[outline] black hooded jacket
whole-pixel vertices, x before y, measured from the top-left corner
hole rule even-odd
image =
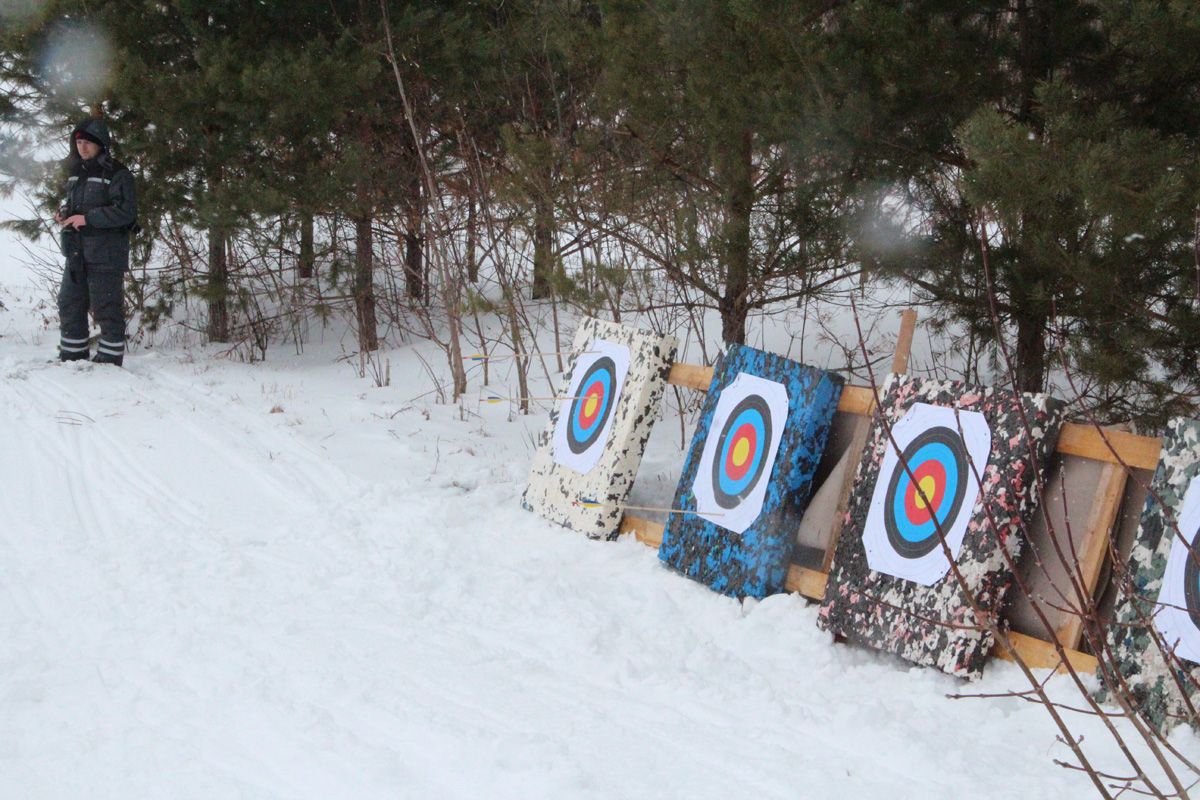
[[[65,163],[68,176],[64,190],[63,216],[84,214],[87,224],[79,230],[82,255],[86,268],[98,271],[123,271],[129,267],[129,232],[135,223],[137,210],[136,195],[132,173],[111,157],[111,139],[104,121],[90,117],[76,126],[71,135],[69,144],[71,151]],[[97,156],[86,161],[79,156],[75,143],[76,135],[80,131],[101,144],[102,150]],[[69,237],[74,235],[72,229],[63,229],[63,251],[68,254],[76,249],[70,246]]]

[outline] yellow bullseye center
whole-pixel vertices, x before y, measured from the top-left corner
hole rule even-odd
[[[923,509],[927,507],[927,500],[932,501],[936,488],[936,481],[934,477],[930,476],[925,476],[919,482],[919,487],[921,491],[917,493],[915,500],[917,507]]]
[[[741,466],[746,462],[750,454],[750,444],[744,437],[735,443],[732,454],[732,461],[735,466]]]
[[[584,410],[585,416],[590,417],[594,415],[600,399],[593,394],[586,399],[584,406]]]

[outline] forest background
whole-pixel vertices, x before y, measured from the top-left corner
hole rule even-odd
[[[564,321],[581,311],[688,335],[709,362],[722,343],[745,342],[767,319],[819,301],[841,309],[883,286],[900,288],[944,338],[957,377],[988,382],[1008,369],[1022,390],[1058,389],[1101,421],[1133,420],[1144,429],[1196,408],[1200,383],[1200,7],[1186,0],[920,0],[909,2],[738,0],[529,0],[525,2],[252,2],[4,0],[0,7],[0,190],[32,187],[47,214],[9,225],[37,237],[57,204],[67,132],[83,114],[103,115],[139,184],[141,227],[127,289],[136,340],[171,322],[250,360],[282,345],[302,348],[314,325],[340,315],[351,321],[360,368],[387,379],[371,355],[383,344],[420,336],[437,342],[447,359],[447,399],[467,391],[464,354],[530,353],[550,332],[560,352]],[[865,365],[871,353],[846,340],[847,363]],[[521,399],[535,359],[517,359]]]

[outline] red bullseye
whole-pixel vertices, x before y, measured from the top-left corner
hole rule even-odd
[[[597,418],[604,405],[603,401],[604,395],[604,385],[599,379],[591,383],[584,392],[579,407],[579,423],[581,428],[586,429],[590,428]]]
[[[944,465],[935,460],[929,460],[912,470],[914,480],[908,485],[904,500],[906,516],[912,525],[921,525],[927,523],[932,517],[934,511],[940,507],[945,494],[946,482],[946,473]],[[918,490],[918,486],[923,490],[924,498]]]
[[[755,429],[753,425],[747,423],[740,426],[734,433],[731,441],[727,449],[724,467],[726,475],[734,481],[740,481],[747,473],[750,468],[757,445],[757,438]]]

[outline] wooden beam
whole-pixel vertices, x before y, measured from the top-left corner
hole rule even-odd
[[[627,514],[622,519],[619,529],[620,534],[632,534],[642,543],[655,548],[660,546],[663,535],[664,524]]]
[[[874,411],[876,400],[874,392],[868,387],[848,385],[843,388],[837,411],[865,416],[871,416]]]
[[[1124,463],[1135,469],[1155,470],[1158,462],[1161,440],[1156,437],[1141,436],[1122,431],[1106,429],[1102,431],[1091,425],[1067,422],[1062,426],[1056,446],[1057,452],[1109,463]],[[669,384],[706,391],[712,383],[713,367],[676,362],[672,367],[667,380]],[[843,412],[869,416],[874,412],[876,394],[868,387],[848,385],[844,387],[838,409]]]
[[[674,363],[667,379],[668,384],[705,391],[711,386],[714,369],[700,365],[681,363]],[[844,386],[838,409],[840,411],[868,416],[874,412],[875,397],[870,388],[858,386]]]
[[[828,574],[821,571],[803,567],[793,563],[789,568],[785,584],[786,591],[798,593],[809,599],[819,601],[823,600],[828,579]]]
[[[1010,632],[1007,637],[1029,666],[1037,668],[1062,668],[1062,663],[1052,643],[1014,632]],[[798,593],[807,598],[819,601],[823,599],[828,578],[827,573],[792,564],[789,568],[785,584],[786,590]],[[663,527],[661,523],[627,515],[623,518],[620,528],[620,533],[632,533],[640,541],[649,546],[658,547],[661,543]],[[1093,673],[1096,669],[1096,658],[1068,648],[1067,658],[1077,671]],[[1001,645],[997,645],[992,654],[1012,661],[1012,656]]]
[[[900,374],[907,374],[908,366],[917,319],[917,315],[915,309],[907,309],[901,313],[901,325],[899,330],[891,373]]]
[[[1158,461],[1162,440],[1114,430],[1099,431],[1095,426],[1065,422],[1058,437],[1057,452],[1116,465],[1123,462],[1132,468],[1154,470]],[[1127,476],[1123,469],[1105,470],[1100,493],[1088,520],[1089,535],[1080,558],[1080,569],[1088,589],[1093,591],[1106,555],[1109,530],[1119,508]],[[1039,668],[1064,668],[1053,643],[1011,631],[1008,638],[1028,665]],[[818,601],[824,598],[827,573],[793,564],[789,569],[785,584],[787,590]],[[669,384],[705,391],[711,386],[713,367],[676,362],[668,375]],[[1074,649],[1080,640],[1081,620],[1074,618],[1057,633],[1067,652],[1067,659],[1078,671],[1095,672],[1097,659]],[[869,416],[875,412],[876,395],[869,387],[845,385],[838,408],[841,412]],[[620,533],[631,533],[648,546],[657,547],[661,544],[663,524],[626,514],[620,527]],[[906,372],[916,318],[915,312],[905,311],[892,368],[896,372]],[[998,644],[992,654],[1011,661],[1012,655]]]
[[[836,552],[836,546],[843,528],[859,466],[871,429],[871,425],[863,422],[862,429],[853,438],[849,446],[848,451],[853,454],[853,460],[843,476],[843,483],[840,489],[836,512],[836,516],[831,525],[831,537],[822,564],[822,570],[827,573],[832,568],[832,562]]]
[[[1063,425],[1057,441],[1057,452],[1109,463],[1124,463],[1133,468],[1153,471],[1157,465],[1161,448],[1161,438],[1141,436],[1122,431],[1106,429],[1102,431],[1091,425],[1067,422]]]
[[[1083,547],[1077,554],[1079,576],[1083,583],[1083,588],[1089,599],[1093,599],[1105,559],[1109,552],[1110,536],[1118,514],[1127,482],[1127,472],[1117,464],[1106,464],[1101,474],[1099,487],[1089,514]],[[1083,619],[1080,614],[1072,614],[1056,631],[1057,640],[1069,648],[1077,648],[1082,637]]]
[[[679,362],[673,364],[667,378],[669,384],[703,391],[707,391],[711,384],[714,371],[713,367]]]
[[[1066,668],[1053,643],[1013,631],[1009,631],[1007,636],[1012,646],[1030,668],[1054,669],[1065,672]],[[1094,656],[1072,649],[1064,648],[1067,661],[1078,672],[1093,673],[1097,670],[1098,662]],[[1010,661],[1016,660],[1013,654],[998,642],[993,648],[992,655]]]

